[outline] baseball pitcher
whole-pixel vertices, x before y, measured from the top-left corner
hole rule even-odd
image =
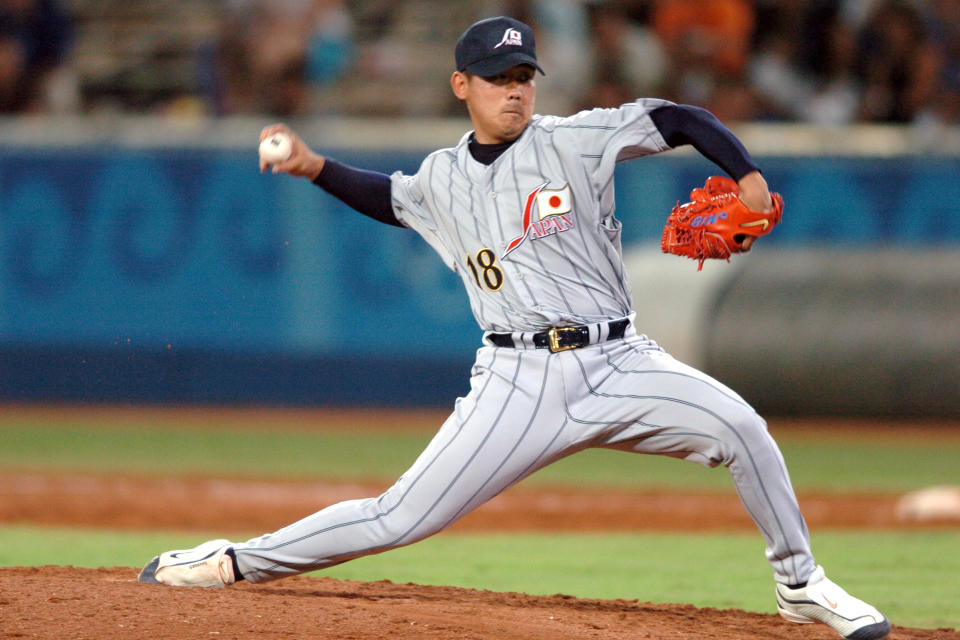
[[[709,467],[727,466],[743,504],[766,541],[766,557],[772,567],[778,612],[793,623],[825,623],[847,638],[863,640],[886,637],[891,627],[886,617],[827,578],[811,552],[808,532],[779,450],[762,419],[740,395],[705,374],[674,359],[635,326],[634,301],[624,268],[618,219],[614,215],[614,166],[690,144],[730,176],[711,178],[669,216],[662,248],[701,261],[743,251],[779,221],[783,206],[740,141],[711,114],[699,108],[644,98],[614,109],[592,109],[569,117],[535,116],[536,74],[541,72],[530,27],[509,17],[494,17],[469,26],[456,44],[451,90],[466,105],[473,127],[456,146],[429,154],[415,174],[383,174],[352,168],[317,153],[281,123],[264,128],[260,140],[281,132],[292,140],[290,156],[272,165],[272,171],[307,178],[365,215],[420,234],[462,281],[483,336],[470,377],[470,388],[409,470],[379,497],[337,503],[275,532],[240,543],[214,539],[193,549],[165,552],[147,563],[140,580],[178,586],[224,586],[239,580],[264,582],[331,566],[412,543],[432,535],[542,467],[589,447],[677,457]]]

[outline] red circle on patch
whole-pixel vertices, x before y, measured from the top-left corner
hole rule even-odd
[[[551,208],[557,208],[562,204],[562,200],[559,196],[555,195],[550,197],[548,202]]]

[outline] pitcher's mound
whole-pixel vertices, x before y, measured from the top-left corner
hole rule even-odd
[[[579,599],[564,595],[542,596],[380,582],[350,582],[327,578],[295,577],[263,585],[239,584],[226,589],[172,588],[136,582],[136,568],[85,569],[49,566],[0,568],[0,611],[4,638],[143,638],[155,640],[190,638],[252,640],[303,638],[348,639],[539,640],[577,640],[729,638],[742,640],[797,639],[835,640],[840,637],[824,625],[792,625],[775,616],[732,610],[700,609],[687,605],[652,604],[636,601]],[[890,637],[896,640],[960,640],[959,632],[946,630],[921,630],[896,627]]]

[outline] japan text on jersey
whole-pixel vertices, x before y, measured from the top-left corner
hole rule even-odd
[[[559,189],[546,189],[547,183],[543,183],[527,195],[522,218],[522,231],[520,235],[509,242],[502,257],[506,256],[521,245],[529,237],[536,239],[552,235],[569,230],[574,227],[572,211],[572,199],[570,187],[568,183]],[[534,207],[536,211],[536,220],[533,215]]]

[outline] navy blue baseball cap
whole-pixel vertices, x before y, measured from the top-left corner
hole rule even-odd
[[[463,33],[456,44],[455,53],[456,67],[458,71],[465,71],[484,77],[494,76],[517,65],[527,64],[536,68],[541,74],[545,75],[536,60],[535,44],[533,30],[527,25],[510,17],[499,16],[476,22]]]

